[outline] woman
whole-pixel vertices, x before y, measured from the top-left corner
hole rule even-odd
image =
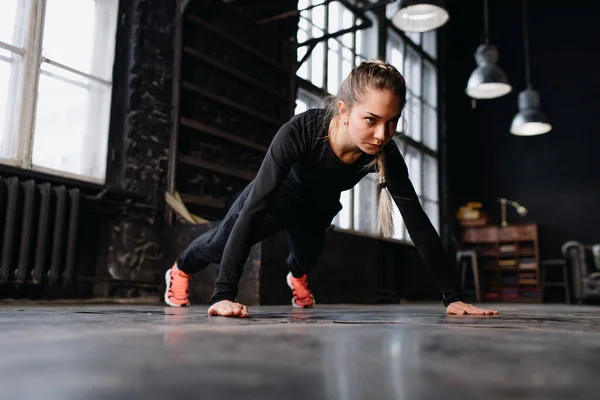
[[[208,315],[234,317],[249,317],[247,307],[235,302],[239,280],[251,246],[283,229],[287,230],[290,252],[287,262],[290,271],[286,278],[293,294],[292,304],[296,307],[313,307],[315,300],[307,285],[307,273],[316,262],[324,244],[326,232],[333,218],[341,208],[339,201],[340,193],[353,187],[369,172],[377,172],[379,179],[379,200],[377,224],[382,235],[389,236],[393,233],[391,195],[399,208],[412,239],[440,291],[448,314],[496,314],[496,311],[479,309],[463,302],[455,281],[452,267],[446,262],[440,238],[422,208],[409,178],[407,167],[397,147],[391,140],[405,104],[406,87],[404,79],[394,66],[382,61],[367,61],[354,68],[341,85],[337,95],[329,98],[325,109],[313,109],[295,116],[281,127],[273,139],[256,177],[236,200],[219,226],[205,233],[193,241],[166,273],[165,301],[171,306],[189,306],[188,293],[190,275],[212,263],[221,263]]]

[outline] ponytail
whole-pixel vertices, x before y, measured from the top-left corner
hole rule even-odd
[[[387,189],[387,183],[385,171],[385,165],[384,154],[383,150],[376,156],[378,179],[379,182],[377,195],[378,199],[377,222],[377,230],[381,236],[390,237],[394,234],[393,210],[392,201],[390,194]]]

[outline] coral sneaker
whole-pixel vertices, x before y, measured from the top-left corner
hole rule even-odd
[[[178,269],[177,265],[175,262],[172,267],[165,273],[166,288],[164,296],[164,299],[167,304],[174,307],[185,307],[190,306],[188,295],[189,283],[190,275]]]
[[[308,288],[307,279],[307,275],[304,275],[300,278],[296,278],[289,272],[286,279],[288,285],[293,293],[292,306],[296,308],[311,308],[314,306],[315,302],[314,296]]]

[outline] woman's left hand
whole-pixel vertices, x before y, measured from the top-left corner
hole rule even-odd
[[[470,304],[467,304],[461,301],[453,302],[453,303],[449,304],[446,310],[446,314],[451,315],[497,315],[498,311],[495,310],[483,309],[478,308]]]

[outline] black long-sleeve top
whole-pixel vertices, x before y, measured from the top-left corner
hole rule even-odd
[[[326,137],[328,123],[324,123],[325,113],[323,109],[311,109],[293,117],[279,129],[271,143],[236,222],[225,246],[211,304],[224,300],[234,300],[237,295],[238,285],[242,270],[251,249],[250,236],[252,229],[258,229],[268,207],[277,199],[285,198],[285,203],[296,207],[325,212],[339,207],[340,192],[353,188],[367,173],[375,171],[364,168],[373,160],[373,156],[363,153],[353,164],[345,164],[334,154]],[[400,211],[412,240],[444,298],[444,305],[461,298],[457,289],[453,270],[445,256],[440,238],[423,209],[409,177],[408,170],[403,158],[394,142],[390,141],[384,148],[388,189]]]

